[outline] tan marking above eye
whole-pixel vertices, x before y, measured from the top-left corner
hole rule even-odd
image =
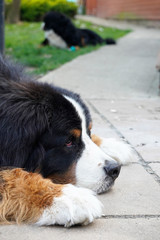
[[[71,129],[71,135],[72,133],[75,137],[79,138],[81,135],[81,130],[79,129],[73,129],[72,131]]]

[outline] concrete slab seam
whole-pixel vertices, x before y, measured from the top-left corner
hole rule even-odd
[[[88,103],[94,112],[97,113],[104,122],[108,122],[107,123],[112,130],[122,139],[128,144],[129,144],[134,151],[138,158],[138,161],[149,174],[153,176],[154,180],[159,184],[160,187],[160,178],[153,170],[149,165],[149,163],[144,160],[140,154],[132,145],[118,129],[107,119],[104,115],[100,113],[94,105],[88,100],[87,101]]]
[[[145,219],[149,218],[147,219],[153,218],[160,219],[160,215],[156,215],[150,214],[145,215],[141,214],[142,215],[136,214],[138,215],[104,215],[99,219]]]

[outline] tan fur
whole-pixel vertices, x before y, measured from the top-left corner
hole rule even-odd
[[[72,133],[75,137],[79,138],[81,135],[81,130],[77,129],[73,129],[72,131],[71,129],[71,135]]]
[[[0,224],[14,223],[15,222],[19,224],[23,222],[32,223],[36,222],[37,220],[43,212],[44,209],[51,206],[53,202],[54,197],[61,196],[62,192],[63,185],[53,184],[50,180],[41,178],[43,177],[36,173],[29,173],[20,169],[13,169],[11,170],[4,170],[0,171],[0,194],[1,198],[0,203]]]
[[[76,163],[75,163],[71,165],[69,169],[65,172],[60,174],[54,174],[47,177],[52,180],[55,183],[66,184],[70,183],[72,184],[76,184],[76,178],[75,173],[76,175],[75,171],[76,167]]]
[[[82,46],[83,46],[87,45],[85,44],[85,40],[82,36],[81,41]]]
[[[91,137],[92,141],[98,146],[99,146],[103,143],[102,142],[101,138],[93,134]]]
[[[92,128],[92,122],[90,122],[88,129],[91,130]]]

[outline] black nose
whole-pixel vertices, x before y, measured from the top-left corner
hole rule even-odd
[[[114,181],[118,176],[120,172],[121,166],[119,163],[115,162],[110,162],[106,161],[106,165],[105,165],[104,169],[107,175],[113,178]]]

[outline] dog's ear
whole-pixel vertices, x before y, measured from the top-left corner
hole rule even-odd
[[[42,162],[45,156],[45,150],[43,146],[40,142],[39,142],[34,145],[30,155],[28,158],[28,159],[25,163],[25,164],[24,168],[29,171],[36,172],[40,173],[41,172],[41,168]]]
[[[47,120],[45,116],[45,112],[41,110],[41,107],[35,105],[29,101],[23,99],[17,98],[12,95],[11,99],[7,98],[2,102],[1,100],[0,113],[0,163],[1,165],[10,166],[10,165],[18,167],[23,167],[28,169],[26,170],[34,170],[29,168],[30,164],[31,165],[36,168],[35,164],[32,165],[32,161],[38,161],[42,158],[43,154],[43,150],[39,143],[39,139],[41,135],[45,130],[47,126]]]

